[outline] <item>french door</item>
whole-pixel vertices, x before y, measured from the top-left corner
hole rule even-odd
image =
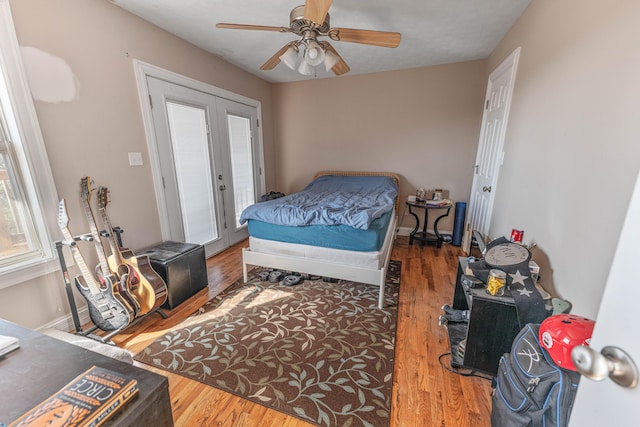
[[[146,80],[149,95],[155,140],[154,148],[160,174],[153,174],[163,182],[155,188],[161,188],[163,203],[159,204],[166,222],[162,232],[165,239],[205,245],[206,256],[210,256],[247,237],[247,228],[239,224],[239,218],[243,209],[256,201],[256,195],[260,193],[260,152],[256,143],[257,111],[255,107],[223,98],[212,94],[147,75]]]

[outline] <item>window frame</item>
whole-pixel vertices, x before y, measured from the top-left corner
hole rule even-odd
[[[24,67],[8,0],[0,0],[0,65],[8,91],[8,96],[20,143],[16,148],[16,156],[21,168],[22,181],[25,187],[23,190],[31,211],[37,236],[42,250],[41,256],[14,263],[0,272],[0,290],[59,270],[59,266],[53,246],[52,230],[56,230],[57,194],[51,169]]]

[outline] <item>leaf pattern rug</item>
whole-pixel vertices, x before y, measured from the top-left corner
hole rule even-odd
[[[400,281],[400,261],[389,261],[384,309],[377,309],[378,287],[342,280],[332,283],[322,280],[306,280],[293,286],[261,280],[258,274],[266,270],[254,268],[247,284],[239,280],[174,329],[159,338],[135,357],[138,361],[197,380],[315,424],[325,426],[389,426],[398,292]]]

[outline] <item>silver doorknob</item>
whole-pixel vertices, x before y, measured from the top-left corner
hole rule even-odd
[[[491,192],[491,186],[483,186],[483,192]]]
[[[623,387],[630,388],[636,388],[638,381],[638,372],[635,364],[631,358],[626,352],[619,348],[611,346],[604,347],[600,353],[590,347],[584,346],[575,346],[571,353],[571,357],[574,364],[580,373],[591,380],[597,381],[601,381],[609,377],[617,384]]]

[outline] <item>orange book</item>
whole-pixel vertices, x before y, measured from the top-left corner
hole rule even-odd
[[[52,396],[35,407],[10,424],[9,427],[42,427],[46,426],[67,427],[96,427],[101,425],[136,395],[138,391],[136,380],[107,369],[94,366],[76,378]]]

